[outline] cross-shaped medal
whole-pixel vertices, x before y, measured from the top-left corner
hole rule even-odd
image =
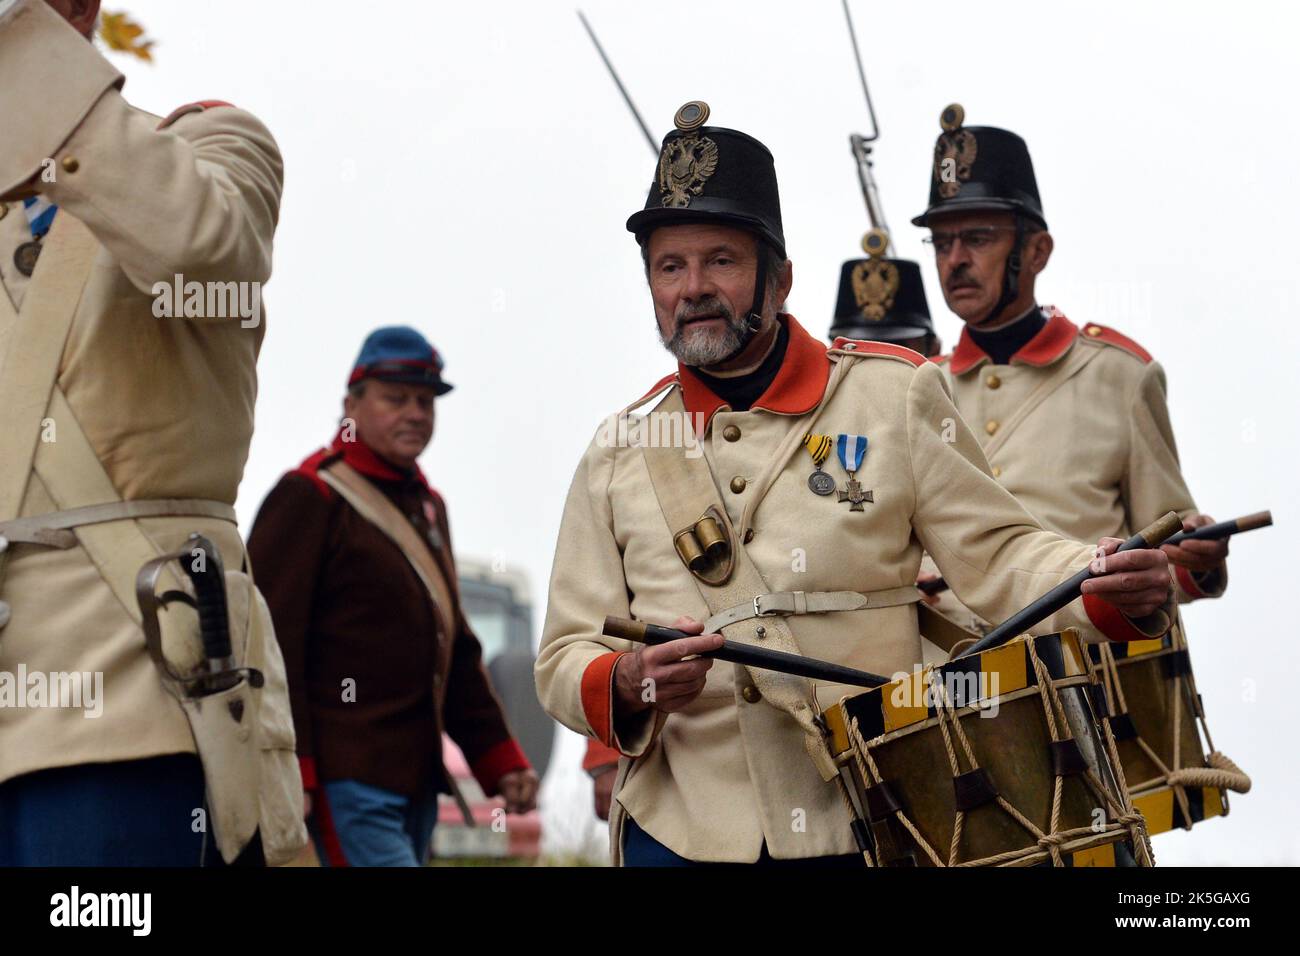
[[[864,490],[855,477],[851,476],[844,489],[838,491],[838,499],[839,503],[850,502],[850,511],[864,511],[863,502],[874,503],[873,492],[869,490]]]

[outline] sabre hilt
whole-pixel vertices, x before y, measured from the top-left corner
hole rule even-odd
[[[195,532],[189,536],[190,555],[180,561],[182,567],[194,587],[196,608],[199,619],[201,641],[207,666],[206,690],[210,692],[234,685],[240,679],[235,670],[230,632],[224,568],[220,553],[211,540]]]

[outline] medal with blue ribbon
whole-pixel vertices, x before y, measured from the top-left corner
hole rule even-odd
[[[866,436],[845,434],[839,434],[836,441],[836,448],[838,457],[849,476],[846,487],[838,492],[838,502],[850,504],[850,511],[864,511],[863,502],[874,503],[872,490],[864,490],[855,477],[856,473],[860,468],[868,449],[868,440]]]
[[[52,226],[58,207],[42,197],[31,197],[23,200],[24,210],[33,239],[21,244],[14,253],[13,261],[19,272],[28,277],[32,276],[42,249],[42,240]]]

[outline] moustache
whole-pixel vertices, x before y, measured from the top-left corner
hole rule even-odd
[[[722,318],[730,325],[735,324],[735,314],[733,310],[719,299],[710,298],[696,302],[683,304],[677,311],[676,317],[676,324],[679,331],[687,323],[696,320],[706,318]]]
[[[951,291],[966,288],[980,288],[979,283],[974,280],[968,275],[959,273],[950,278],[946,287]]]

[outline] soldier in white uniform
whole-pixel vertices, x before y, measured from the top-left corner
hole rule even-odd
[[[908,670],[921,659],[914,584],[923,548],[932,553],[962,599],[991,617],[1006,617],[1092,561],[1094,549],[1045,532],[990,475],[978,443],[953,407],[940,368],[913,351],[891,344],[837,340],[829,350],[779,308],[792,287],[772,156],[760,142],[735,130],[706,126],[707,106],[691,102],[678,111],[676,130],[667,135],[646,206],[627,221],[642,247],[660,334],[679,366],[630,407],[655,403],[650,422],[690,421],[674,448],[631,437],[643,419],[625,419],[626,433],[603,424],[577,468],[559,533],[537,675],[540,700],[556,720],[621,752],[619,778],[611,816],[613,857],[629,864],[853,862],[861,865],[845,809],[827,774],[828,757],[811,715],[847,690],[691,656],[718,648],[722,636],[886,674]],[[1042,632],[1078,625],[1089,640],[1168,630],[1168,561],[1160,551],[1136,550],[1105,558],[1107,572],[1087,582],[1085,598],[1041,624]],[[677,626],[693,636],[650,648],[603,636],[606,614]]]
[[[233,508],[252,433],[261,316],[210,307],[203,293],[188,307],[167,292],[194,282],[251,303],[268,277],[282,185],[282,163],[273,137],[255,117],[221,102],[193,103],[162,119],[130,106],[119,91],[124,79],[88,42],[98,15],[98,0],[0,0],[0,114],[6,119],[0,168],[0,398],[7,424],[0,436],[0,865],[195,865],[205,858],[205,835],[217,839],[205,859],[281,862],[306,843],[283,666],[260,598],[250,584]],[[185,545],[194,531],[213,541],[224,559],[234,655],[265,679],[259,690],[252,676],[229,692],[230,707],[208,706],[213,734],[242,733],[239,758],[203,757],[176,691],[150,657],[134,586],[142,564]],[[161,654],[171,673],[187,680],[206,664],[194,612],[176,603],[161,614]],[[80,706],[37,696],[57,683],[78,690]]]
[[[945,300],[966,325],[951,355],[940,358],[959,412],[970,423],[997,479],[1048,529],[1085,542],[1104,536],[1126,537],[1168,511],[1178,512],[1188,530],[1214,522],[1196,508],[1182,473],[1167,405],[1165,371],[1144,348],[1118,331],[1095,323],[1077,325],[1056,308],[1037,305],[1035,279],[1046,267],[1053,250],[1027,145],[1018,135],[998,128],[964,126],[961,106],[946,108],[934,154],[928,208],[912,222],[928,228]],[[1190,541],[1166,549],[1179,602],[1222,595],[1227,581],[1227,541]],[[990,623],[945,594],[939,609],[965,627],[982,630]]]

